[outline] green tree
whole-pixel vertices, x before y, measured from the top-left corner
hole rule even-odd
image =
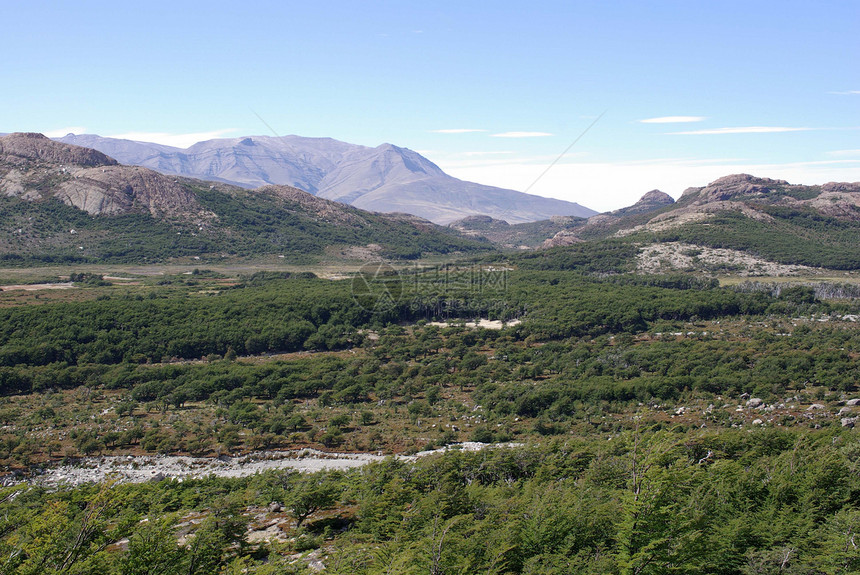
[[[129,538],[128,549],[119,562],[119,570],[121,575],[171,575],[180,573],[181,562],[183,558],[183,550],[178,547],[174,532],[175,524],[171,517],[149,520],[145,520],[135,527],[134,533]]]
[[[322,476],[317,474],[292,478],[288,495],[288,504],[291,515],[296,519],[296,527],[299,528],[306,519],[319,510],[326,509],[334,505],[339,497],[340,491],[338,484],[327,475]]]

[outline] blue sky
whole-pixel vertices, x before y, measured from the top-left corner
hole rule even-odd
[[[0,132],[93,133],[185,146],[202,139],[258,134],[324,136],[371,146],[387,142],[417,150],[457,177],[575,201],[601,211],[630,204],[646,191],[657,187],[677,197],[683,189],[740,171],[802,183],[860,179],[860,1],[728,1],[408,2],[147,2],[149,3],[65,2],[5,3]],[[538,182],[534,180],[604,111],[600,120]]]

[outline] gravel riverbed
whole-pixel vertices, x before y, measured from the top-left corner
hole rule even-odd
[[[304,449],[296,451],[263,451],[237,457],[200,458],[185,456],[109,456],[81,458],[72,463],[47,467],[40,473],[29,476],[23,481],[47,487],[54,488],[64,485],[72,486],[114,478],[121,482],[132,482],[137,483],[170,479],[202,478],[212,475],[223,477],[243,477],[270,470],[291,470],[301,472],[313,472],[325,470],[345,470],[384,460],[386,456],[379,453],[329,453],[311,449]],[[483,449],[487,444],[468,442],[448,447],[471,451]],[[443,451],[433,450],[410,455],[394,455],[397,459],[409,460]]]

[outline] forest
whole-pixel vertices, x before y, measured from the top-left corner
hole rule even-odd
[[[506,261],[491,256],[456,265],[416,267],[370,278],[369,291],[357,298],[355,281],[320,279],[309,273],[261,273],[230,278],[204,270],[125,283],[90,274],[74,275],[75,291],[0,299],[0,460],[6,473],[0,497],[0,573],[310,573],[324,565],[327,573],[401,573],[851,573],[860,569],[856,537],[860,522],[860,437],[854,427],[858,411],[859,303],[850,284],[807,282],[724,286],[716,279],[688,275],[644,276],[623,273],[628,242],[608,242],[598,247],[528,253]],[[249,457],[264,450],[381,453],[390,457],[357,469],[306,474],[277,469],[246,477],[161,478],[145,483],[126,482],[119,475],[102,483],[48,485],[38,480],[52,465],[90,466],[107,456]],[[492,328],[467,324],[479,318],[499,322]],[[468,452],[462,442],[477,442],[485,448]],[[382,304],[367,297],[382,293],[392,296]]]

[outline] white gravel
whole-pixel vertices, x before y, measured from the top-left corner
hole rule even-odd
[[[43,473],[26,479],[31,483],[53,488],[65,485],[72,486],[101,481],[113,478],[121,482],[139,483],[170,478],[181,480],[188,478],[202,478],[212,475],[220,477],[244,477],[265,471],[282,469],[303,472],[314,472],[326,470],[346,470],[386,459],[383,454],[357,453],[328,453],[311,449],[303,449],[298,451],[271,451],[259,452],[239,457],[199,458],[184,456],[112,456],[82,458],[73,464],[59,465],[45,469]],[[453,448],[468,451],[477,451],[489,445],[472,441],[439,450],[425,451],[412,456],[397,455],[396,458],[409,461]]]

